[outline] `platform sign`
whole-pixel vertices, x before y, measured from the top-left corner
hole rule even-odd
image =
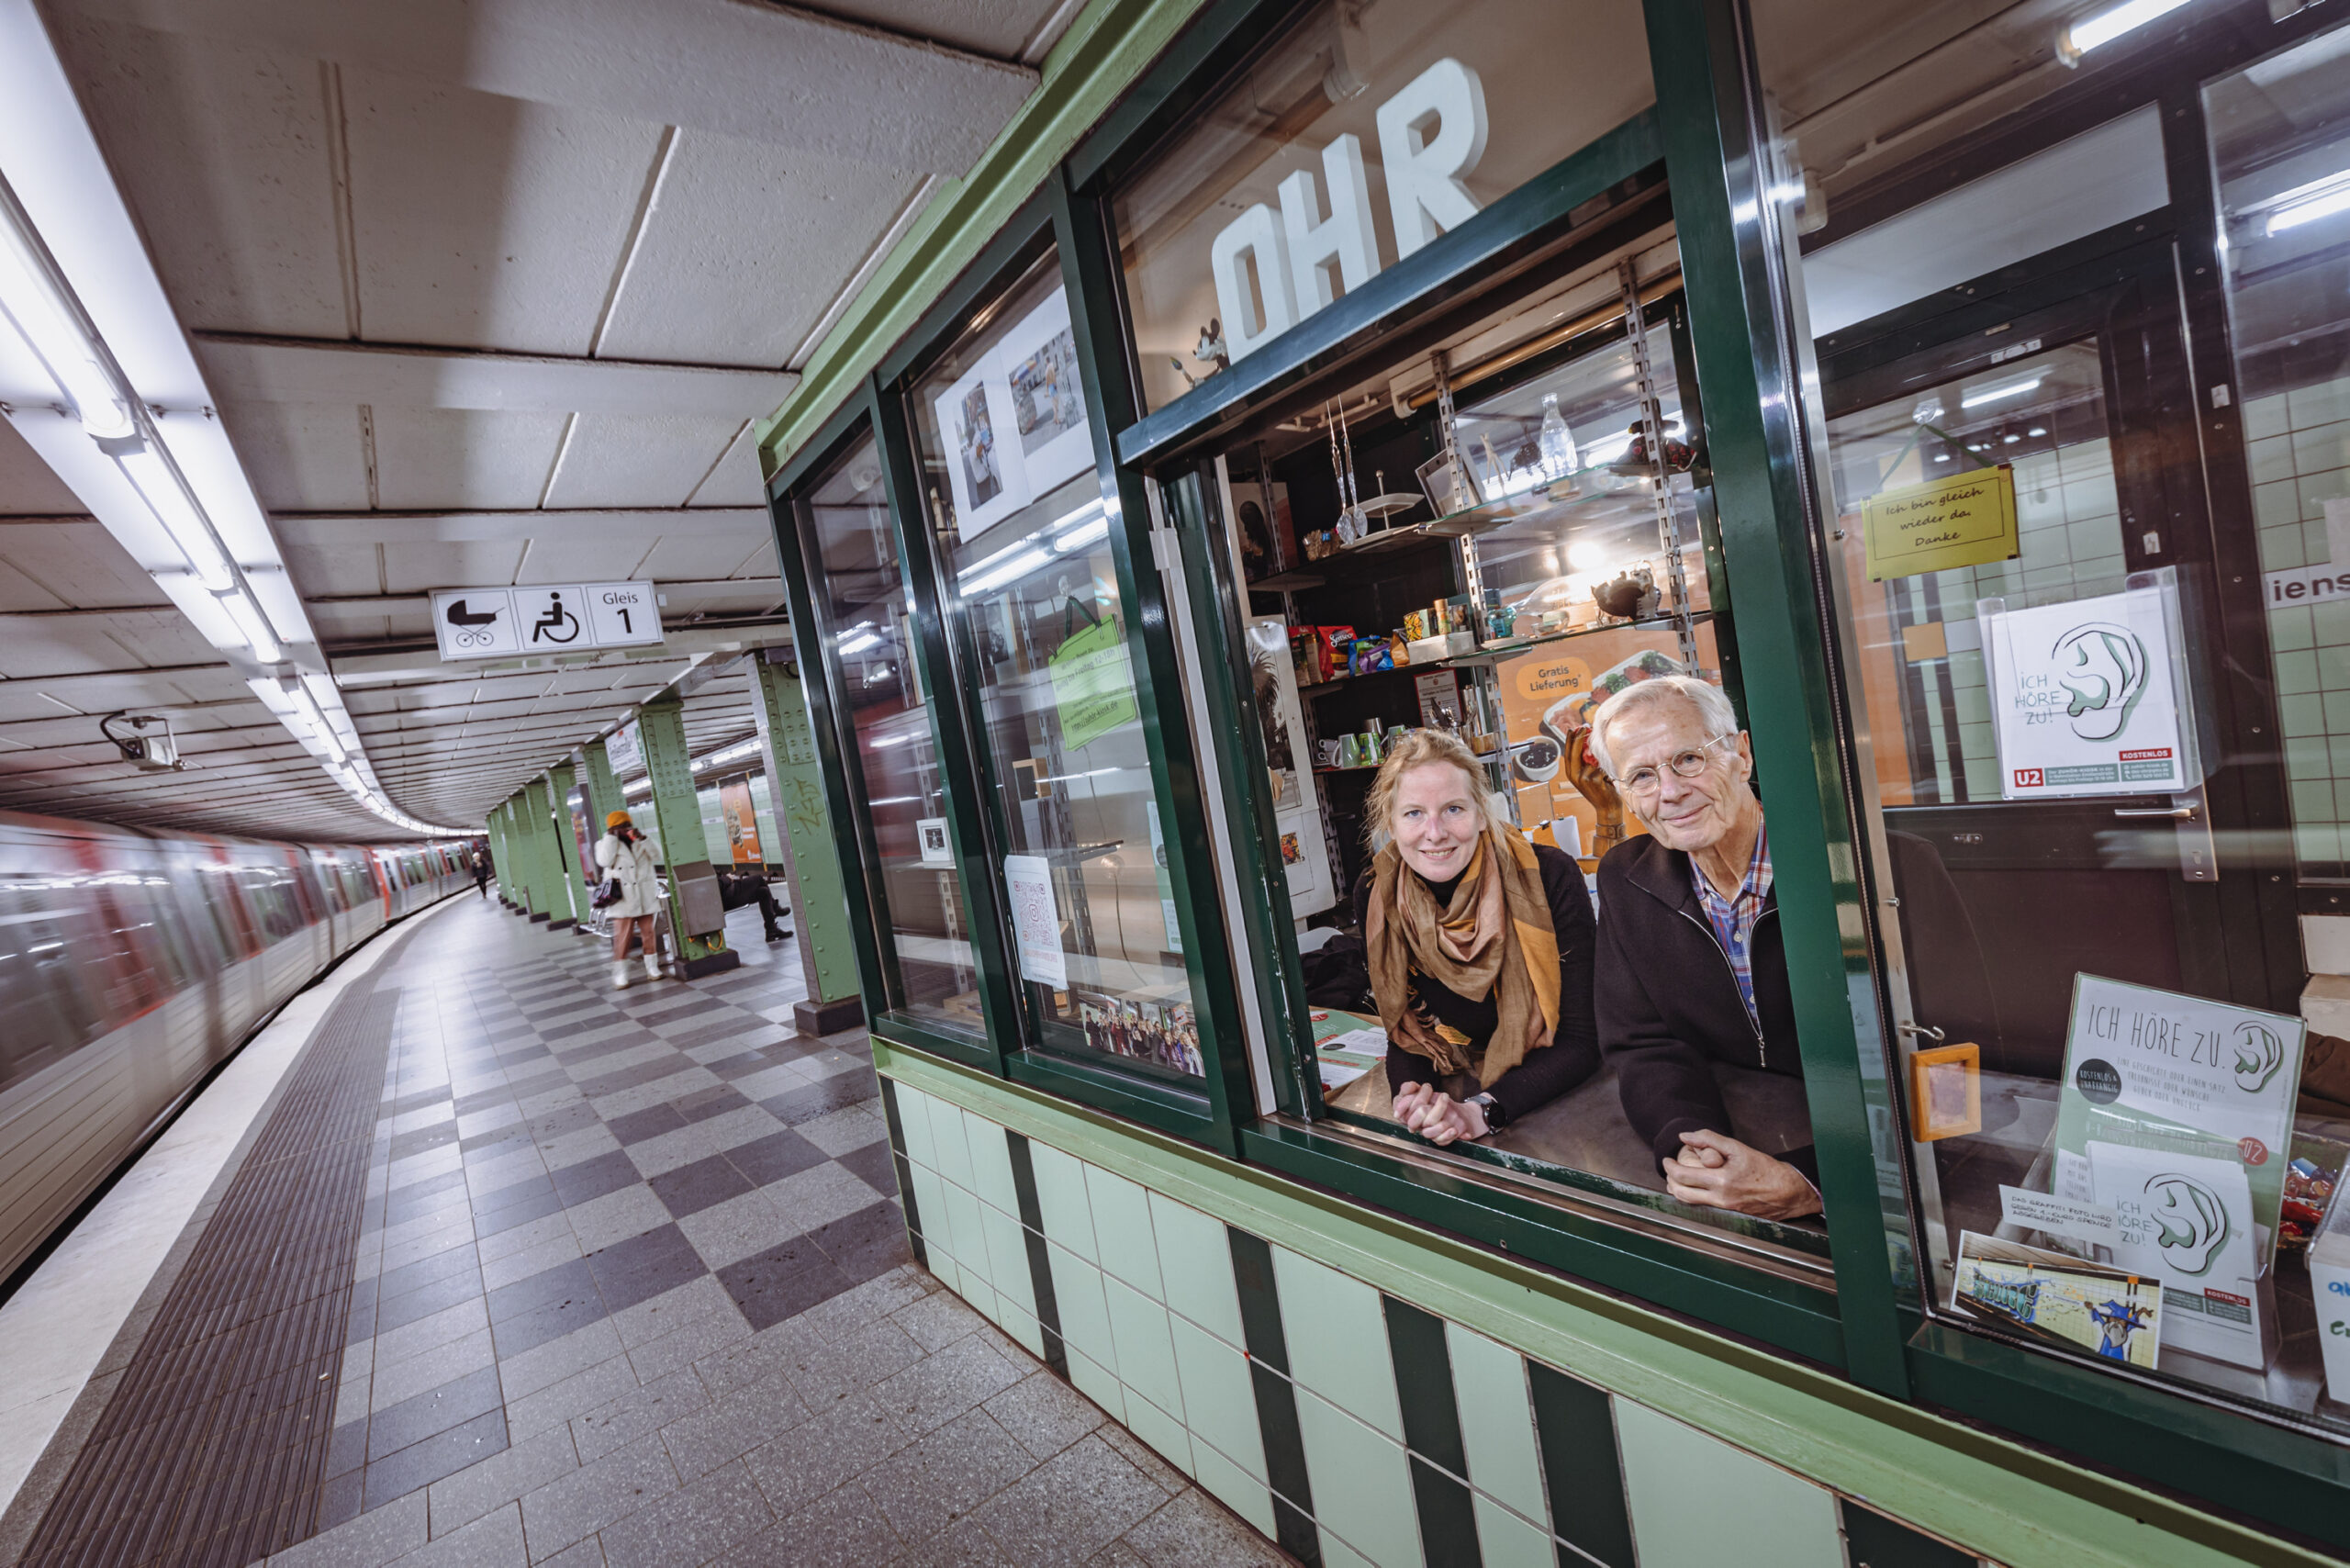
[[[432,595],[432,620],[442,660],[461,661],[661,644],[664,636],[655,584],[636,581],[439,590]]]

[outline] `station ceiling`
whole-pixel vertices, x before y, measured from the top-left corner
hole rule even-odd
[[[270,527],[380,785],[410,817],[470,828],[517,785],[684,676],[698,748],[749,733],[743,675],[710,671],[789,631],[749,427],[781,402],[840,311],[944,182],[966,171],[1028,94],[1077,0],[856,0],[812,10],[725,0],[48,0],[40,18]],[[0,807],[157,825],[314,837],[397,837],[335,783],[24,437],[0,423]],[[442,664],[430,623],[433,589],[635,579],[657,583],[667,636],[661,647],[527,666]],[[121,709],[171,714],[186,771],[138,773],[99,734],[100,716]]]

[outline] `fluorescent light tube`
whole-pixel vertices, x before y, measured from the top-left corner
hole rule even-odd
[[[223,650],[242,650],[250,647],[250,638],[229,613],[220,599],[190,573],[155,573],[152,577],[209,644]]]
[[[12,193],[0,202],[0,306],[46,366],[88,432],[96,439],[120,440],[135,432],[130,413],[114,381],[99,363],[98,352],[20,224]]]
[[[1961,397],[1961,409],[1968,409],[2024,394],[2036,390],[2045,379],[2044,375],[2031,379],[1977,390]]]
[[[2288,191],[2275,200],[2275,206],[2267,220],[2265,232],[2268,237],[2350,209],[2350,168]]]
[[[285,715],[294,711],[293,700],[281,684],[274,678],[263,677],[248,678],[247,684],[256,696],[274,714]]]
[[[843,644],[836,650],[837,656],[845,657],[861,653],[878,644],[881,640],[878,634],[869,631],[862,633],[851,641]]]
[[[283,650],[258,608],[241,588],[219,597],[223,608],[243,633],[256,661],[264,664],[276,664],[283,656]]]
[[[230,566],[177,476],[151,446],[143,446],[116,458],[124,474],[146,501],[199,579],[215,591],[226,590],[235,583]]]
[[[2183,6],[2188,0],[2124,0],[2124,3],[2096,13],[2066,26],[2059,34],[2056,48],[2058,57],[2069,65],[2076,64],[2081,56]]]
[[[1083,548],[1106,538],[1110,524],[1105,517],[1057,539],[1054,545],[1057,553],[1064,554]]]
[[[967,598],[985,593],[1014,581],[1048,561],[1050,557],[1044,550],[1031,549],[997,566],[973,580],[958,584],[959,592]]]

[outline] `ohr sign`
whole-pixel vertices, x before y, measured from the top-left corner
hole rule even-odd
[[[1211,246],[1211,265],[1229,357],[1238,361],[1332,302],[1339,289],[1352,291],[1378,274],[1381,263],[1360,139],[1349,132],[1335,139],[1321,154],[1329,210],[1324,217],[1311,170],[1293,171],[1279,185],[1280,213],[1262,202],[1251,206],[1216,236]],[[1449,57],[1437,61],[1379,107],[1375,118],[1398,262],[1475,215],[1479,207],[1463,181],[1477,166],[1486,147],[1488,125],[1481,78],[1472,67]]]

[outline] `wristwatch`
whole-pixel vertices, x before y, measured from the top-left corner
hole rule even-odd
[[[1470,1097],[1467,1103],[1479,1105],[1488,1125],[1488,1131],[1498,1131],[1507,1124],[1509,1114],[1493,1094],[1488,1092],[1479,1093]]]

